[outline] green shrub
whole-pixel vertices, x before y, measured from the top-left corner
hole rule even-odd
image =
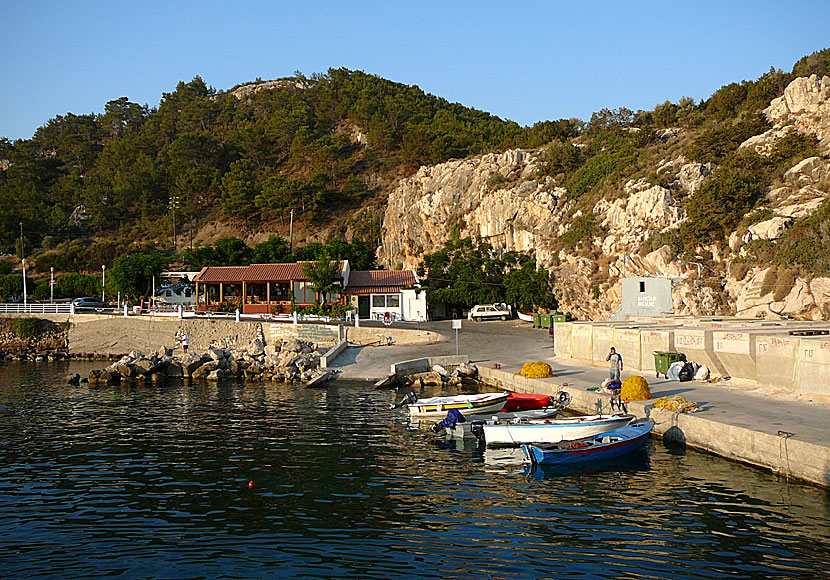
[[[634,164],[636,159],[630,146],[601,153],[589,159],[578,169],[569,176],[565,183],[569,199],[576,199],[587,193],[617,171]]]
[[[23,318],[14,318],[12,324],[14,332],[18,337],[25,338],[31,338],[39,336],[43,333],[43,321],[40,319],[32,317],[27,317]]]

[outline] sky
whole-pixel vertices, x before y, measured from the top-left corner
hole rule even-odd
[[[25,140],[50,119],[67,113],[102,113],[107,102],[125,96],[137,103],[157,106],[163,94],[198,75],[218,91],[259,78],[264,80],[343,67],[418,86],[426,92],[529,126],[538,121],[577,117],[588,121],[592,112],[606,107],[651,110],[656,104],[688,96],[701,101],[725,84],[758,78],[773,66],[788,72],[799,58],[830,46],[830,0],[704,2],[664,0],[649,2],[537,1],[512,2],[418,1],[361,2],[297,0],[291,2],[269,1],[165,2],[0,0],[0,137]]]

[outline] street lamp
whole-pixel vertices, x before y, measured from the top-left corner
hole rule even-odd
[[[23,277],[23,289],[24,307],[24,311],[26,310],[27,302],[27,295],[26,272],[26,262],[25,258],[22,259]]]
[[[105,272],[106,266],[102,264],[102,302],[105,302]]]
[[[50,267],[50,304],[54,303],[54,287],[55,283],[54,278],[54,267]]]

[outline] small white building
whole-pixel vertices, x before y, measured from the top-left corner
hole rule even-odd
[[[364,271],[352,270],[343,293],[348,305],[354,308],[360,317],[381,320],[425,321],[427,313],[426,304],[426,291],[419,291],[417,278],[413,270],[370,270]]]
[[[664,277],[631,277],[622,280],[622,298],[620,308],[612,318],[623,321],[629,317],[638,317],[659,316],[673,313],[672,286],[672,279]]]

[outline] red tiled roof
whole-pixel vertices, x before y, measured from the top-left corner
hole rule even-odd
[[[242,275],[242,280],[249,282],[280,281],[307,280],[302,271],[302,265],[299,263],[273,263],[269,264],[251,264]]]
[[[392,287],[396,288],[391,292],[397,292],[403,287],[413,286],[417,282],[413,270],[377,270],[361,271],[355,270],[350,273],[348,286],[345,290],[349,293],[357,293],[358,289],[369,288]],[[377,293],[384,292],[379,290]]]
[[[302,272],[303,262],[283,263],[253,264],[249,266],[213,266],[203,268],[195,278],[195,282],[212,283],[269,282],[304,281],[308,279]],[[342,280],[342,273],[346,263],[340,260],[338,273],[335,278]]]
[[[241,282],[241,277],[247,266],[211,266],[204,267],[194,279],[195,282],[220,283],[237,283]]]
[[[343,292],[344,294],[355,295],[386,294],[396,294],[400,292],[403,286],[368,286],[354,287],[350,285]]]

